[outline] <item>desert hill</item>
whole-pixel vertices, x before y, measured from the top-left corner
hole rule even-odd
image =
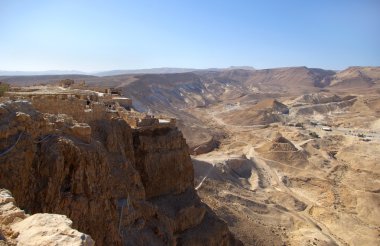
[[[337,73],[333,76],[331,81],[330,86],[335,89],[363,88],[378,87],[378,83],[380,82],[380,69],[377,67],[351,67]]]
[[[226,124],[235,125],[245,126],[256,125],[263,125],[281,121],[289,112],[288,107],[280,102],[274,99],[265,99],[259,101],[255,104],[247,106],[237,107],[226,110],[223,112],[216,115],[218,118],[222,119]]]
[[[325,103],[338,102],[342,101],[342,98],[335,94],[326,92],[321,92],[317,93],[305,94],[299,97],[294,100],[294,104],[318,104]]]
[[[259,153],[264,157],[268,159],[281,162],[290,165],[298,167],[298,168],[307,166],[308,163],[306,154],[303,150],[298,148],[290,141],[284,137],[279,134],[276,138],[270,139],[265,143],[254,150]]]

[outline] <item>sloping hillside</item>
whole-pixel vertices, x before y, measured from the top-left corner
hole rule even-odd
[[[288,114],[289,110],[287,106],[278,101],[274,99],[264,99],[255,104],[239,108],[235,110],[228,110],[218,115],[226,124],[243,126],[258,125],[263,125],[275,122],[281,121],[285,114]]]
[[[350,67],[342,71],[341,71],[334,76],[331,81],[330,87],[337,89],[367,88],[379,85],[380,81],[380,67]]]

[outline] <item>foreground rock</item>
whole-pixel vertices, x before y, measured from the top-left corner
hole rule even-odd
[[[73,227],[90,235],[98,245],[205,245],[236,245],[241,242],[235,240],[225,223],[219,219],[215,215],[198,197],[193,186],[193,170],[188,148],[182,134],[177,128],[143,129],[131,129],[125,121],[113,115],[105,118],[90,118],[80,124],[66,115],[42,114],[34,109],[29,102],[18,102],[0,104],[0,159],[1,165],[0,186],[12,191],[19,205],[31,213],[57,213],[67,215],[73,222]],[[24,230],[26,225],[20,224],[17,229]],[[63,221],[54,227],[67,223]]]
[[[15,201],[10,192],[0,188],[0,221],[1,225],[0,232],[0,245],[2,243],[6,245],[52,245],[82,245],[91,246],[95,244],[91,237],[71,228],[72,221],[64,215],[41,213],[30,215],[26,214],[15,205]]]

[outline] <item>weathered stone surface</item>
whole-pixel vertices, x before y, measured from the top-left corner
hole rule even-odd
[[[27,218],[22,221],[16,223],[11,226],[12,230],[19,233],[16,239],[19,245],[58,245],[75,245],[82,246],[80,245],[90,246],[94,245],[94,241],[87,235],[74,230],[70,227],[72,223],[65,215],[51,214],[35,214]]]
[[[71,131],[73,135],[86,142],[87,143],[89,143],[91,139],[91,128],[88,124],[84,123],[79,123],[81,124],[76,124],[71,127],[70,128]]]
[[[15,205],[15,200],[9,191],[4,189],[0,189],[0,222],[1,226],[0,231],[0,245],[4,244],[5,245],[51,245],[82,245],[91,246],[95,244],[91,237],[71,228],[72,221],[64,215],[50,214],[43,214],[39,213],[29,216]]]
[[[136,160],[136,167],[140,174],[145,188],[146,196],[148,198],[174,193],[180,193],[193,186],[192,182],[194,178],[193,169],[186,142],[179,130],[167,128],[169,129],[158,129],[153,131],[149,130],[144,130],[136,131],[134,135],[134,145]]]
[[[179,245],[183,244],[202,245],[203,239],[210,243],[227,242],[231,245],[236,243],[224,222],[218,220],[208,207],[200,201],[193,187],[193,170],[186,143],[180,131],[175,128],[153,130],[132,130],[125,121],[117,117],[100,119],[96,117],[84,127],[68,116],[62,115],[43,114],[34,110],[26,101],[0,104],[0,161],[1,165],[0,186],[11,190],[20,206],[31,213],[55,213],[67,215],[73,222],[73,227],[91,236],[98,245]],[[204,227],[199,239],[193,232],[200,226]]]

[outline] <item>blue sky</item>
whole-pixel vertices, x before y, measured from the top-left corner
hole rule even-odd
[[[237,66],[245,65],[260,68],[299,66],[317,67],[331,69],[340,69],[354,65],[380,66],[380,0],[321,0],[317,1],[299,0],[224,1],[208,0],[136,0],[132,1],[102,0],[0,0],[0,70],[38,71],[54,69],[92,71],[162,67],[178,67],[201,68]]]

